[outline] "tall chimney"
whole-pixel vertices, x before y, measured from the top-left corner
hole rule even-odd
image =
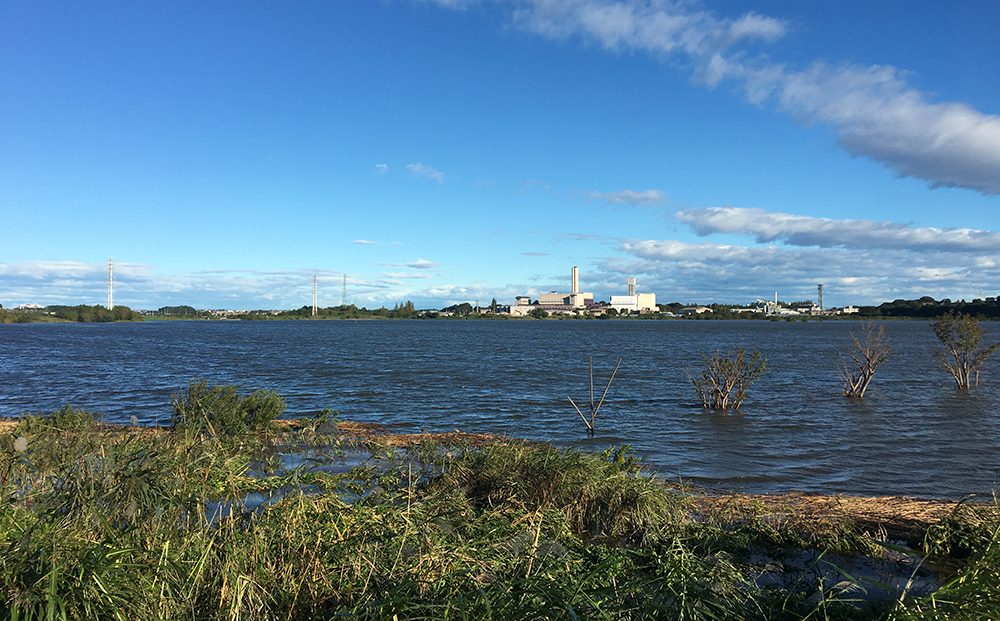
[[[630,277],[627,282],[628,286],[628,296],[636,296],[636,283],[634,277]]]
[[[574,266],[572,269],[571,278],[571,293],[575,294],[579,293],[579,284],[578,267]]]

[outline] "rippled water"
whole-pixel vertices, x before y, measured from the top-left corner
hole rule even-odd
[[[837,360],[857,322],[677,321],[218,321],[115,324],[20,324],[0,326],[0,415],[14,416],[23,411],[53,411],[67,402],[103,413],[106,422],[126,422],[132,414],[149,424],[170,418],[169,397],[195,378],[275,390],[286,399],[292,417],[332,407],[346,420],[387,423],[402,431],[487,431],[590,449],[630,442],[663,477],[679,477],[698,484],[754,492],[803,490],[835,493],[952,496],[993,490],[1000,475],[1000,365],[991,360],[976,391],[958,392],[951,377],[933,365],[930,352],[936,341],[926,322],[884,323],[900,354],[879,371],[863,403],[838,396]],[[769,360],[770,373],[752,388],[749,399],[738,414],[707,413],[698,406],[684,370],[701,362],[701,353],[739,346],[760,350]],[[593,356],[598,393],[620,356],[624,360],[597,421],[597,436],[590,439],[566,395],[581,403],[589,398],[588,357]]]

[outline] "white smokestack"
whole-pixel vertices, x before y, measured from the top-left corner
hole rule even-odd
[[[574,266],[572,269],[571,278],[571,293],[575,294],[579,293],[579,284],[578,267]]]
[[[636,282],[634,277],[630,277],[627,282],[628,286],[628,296],[636,296]]]

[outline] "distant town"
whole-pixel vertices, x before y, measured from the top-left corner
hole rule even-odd
[[[503,304],[494,299],[484,305],[478,300],[432,309],[417,309],[410,300],[387,308],[368,309],[345,303],[334,307],[319,307],[314,283],[313,304],[295,309],[197,309],[188,305],[162,307],[155,310],[133,310],[125,306],[114,306],[111,282],[106,306],[21,304],[11,308],[0,307],[0,323],[20,323],[54,321],[95,322],[148,320],[160,318],[171,319],[265,320],[272,319],[434,319],[438,318],[483,319],[523,318],[528,319],[603,319],[632,317],[643,319],[685,318],[690,319],[755,319],[788,320],[818,318],[934,318],[951,312],[966,313],[983,320],[1000,319],[1000,305],[996,297],[953,302],[949,299],[937,300],[926,296],[916,300],[897,300],[874,306],[849,306],[826,308],[823,302],[823,284],[817,284],[817,300],[783,302],[775,291],[773,299],[758,299],[746,304],[688,304],[677,302],[658,304],[654,292],[640,292],[635,278],[628,278],[623,285],[623,295],[612,295],[608,301],[594,301],[594,293],[580,291],[578,267],[572,267],[570,291],[543,293],[534,298],[530,295],[516,296],[512,304]]]

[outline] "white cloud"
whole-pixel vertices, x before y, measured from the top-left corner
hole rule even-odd
[[[744,82],[748,100],[757,104],[773,101],[778,108],[802,123],[827,123],[838,135],[837,144],[850,154],[878,161],[902,177],[915,177],[929,182],[932,187],[965,187],[988,195],[1000,193],[1000,117],[981,113],[962,103],[928,103],[924,94],[909,86],[895,67],[846,65],[834,68],[818,61],[802,72],[787,71],[783,66],[765,64],[756,68],[737,61],[720,61],[709,82],[731,77]]]
[[[997,265],[983,265],[966,255],[944,252],[916,252],[895,249],[854,250],[839,248],[810,248],[750,247],[709,243],[694,244],[675,240],[630,240],[617,247],[629,257],[604,259],[600,265],[605,272],[627,276],[645,274],[645,290],[657,291],[658,300],[694,300],[738,303],[771,296],[775,290],[785,299],[805,299],[815,294],[815,283],[823,282],[830,299],[839,299],[841,304],[858,303],[874,304],[898,298],[914,299],[926,295],[934,297],[954,297],[977,291],[996,292],[995,285],[1000,275]]]
[[[795,246],[816,246],[826,248],[839,247],[857,249],[895,249],[919,252],[950,252],[1000,254],[1000,233],[973,229],[944,229],[929,227],[913,227],[907,224],[866,220],[837,220],[771,212],[761,209],[737,208],[728,206],[688,209],[677,212],[675,217],[680,221],[690,225],[700,237],[716,233],[752,235],[758,243],[780,242]]]
[[[405,168],[413,173],[417,177],[436,181],[442,184],[444,177],[443,173],[421,163],[420,163],[406,165]]]
[[[374,245],[378,243],[378,242],[361,239],[360,239],[350,242],[354,244],[369,245]]]
[[[388,171],[388,166],[385,164],[376,164],[375,166],[375,170],[376,174],[383,175],[387,173]]]
[[[609,204],[627,205],[636,206],[646,206],[661,205],[667,203],[668,197],[665,193],[658,190],[647,190],[644,192],[640,192],[629,190],[622,190],[622,191],[603,193],[596,191],[591,191],[587,193],[588,200],[605,200]]]
[[[424,272],[383,272],[382,275],[387,278],[396,279],[425,279],[432,278],[431,274]]]
[[[579,36],[596,40],[602,47],[612,50],[640,50],[661,53],[683,52],[689,55],[706,56],[724,50],[738,41],[758,39],[772,42],[784,35],[786,28],[784,21],[751,12],[736,20],[716,18],[711,12],[692,10],[686,3],[655,0],[528,0],[514,4],[513,19],[517,26],[546,37],[560,39]]]
[[[508,0],[514,26],[550,39],[578,37],[614,51],[642,51],[658,56],[673,56],[693,68],[696,79],[711,87],[728,78],[742,84],[749,102],[762,106],[768,103],[802,123],[827,123],[837,135],[837,145],[852,155],[877,161],[901,176],[923,179],[933,187],[948,186],[967,188],[989,195],[1000,193],[1000,117],[981,113],[962,103],[930,103],[926,95],[908,85],[899,69],[891,66],[828,65],[817,61],[801,72],[739,48],[736,44],[758,41],[768,43],[783,37],[789,29],[785,21],[751,12],[734,19],[716,17],[712,12],[694,9],[690,3],[661,0]],[[440,6],[451,8],[468,6],[472,1],[436,0]]]
[[[72,261],[25,261],[20,263],[10,264],[0,263],[0,276],[12,278],[45,279],[57,276],[63,278],[88,280],[96,278],[106,279],[108,272],[108,263],[84,263]],[[120,262],[114,262],[114,272],[116,280],[125,280],[133,278],[145,278],[152,270],[152,266],[140,264]]]
[[[251,270],[212,270],[175,274],[160,274],[150,265],[115,262],[115,304],[138,309],[154,309],[168,305],[189,304],[198,308],[296,308],[311,301],[313,275],[320,275],[321,303],[339,303],[343,272],[315,269],[265,271]],[[0,264],[0,302],[6,307],[23,303],[85,305],[105,304],[107,300],[107,266],[104,262],[91,264],[67,261],[38,262],[30,261],[16,264]],[[368,290],[372,286],[352,277],[349,282],[354,290]]]
[[[537,257],[550,256],[549,253],[539,252],[522,252],[521,254],[526,256]]]
[[[418,260],[406,263],[397,263],[381,262],[377,265],[396,267],[406,267],[421,270],[433,270],[441,267],[441,264],[423,259],[416,259]]]

